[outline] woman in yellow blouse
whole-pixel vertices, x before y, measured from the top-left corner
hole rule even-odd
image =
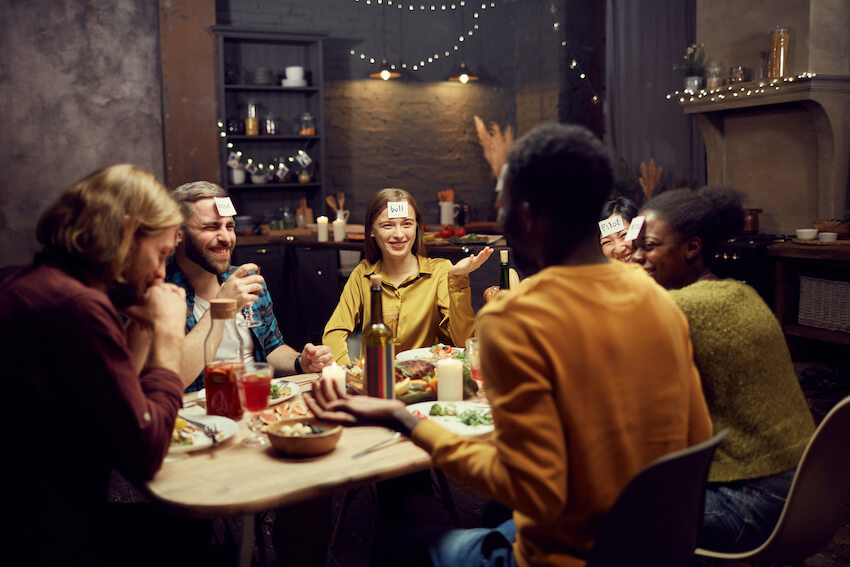
[[[324,330],[323,344],[329,346],[336,362],[341,365],[350,364],[347,342],[349,335],[368,322],[370,307],[369,275],[376,274],[382,275],[384,316],[396,335],[396,351],[431,346],[439,342],[461,346],[472,333],[475,314],[472,307],[469,274],[483,264],[494,251],[487,246],[477,254],[462,259],[453,265],[446,259],[427,258],[425,249],[421,211],[412,196],[402,189],[388,188],[374,193],[367,207],[365,226],[367,234],[364,244],[365,257],[351,274],[343,290],[338,304]]]

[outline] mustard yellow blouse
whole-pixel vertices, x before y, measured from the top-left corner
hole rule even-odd
[[[440,342],[462,347],[473,331],[475,313],[471,304],[471,291],[468,275],[456,276],[448,275],[452,264],[449,260],[419,256],[419,273],[408,278],[398,286],[383,275],[383,312],[386,320],[389,314],[399,314],[395,330],[397,352],[414,348],[429,347]],[[369,275],[382,273],[382,260],[373,264],[363,259],[351,274],[341,294],[340,300],[325,328],[322,343],[329,346],[336,362],[342,366],[350,363],[347,347],[347,337],[363,324],[368,324],[371,311]]]

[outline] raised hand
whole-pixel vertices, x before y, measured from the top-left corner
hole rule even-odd
[[[216,296],[219,299],[235,299],[237,302],[237,309],[241,309],[245,306],[252,303],[258,299],[259,293],[263,288],[264,279],[259,273],[259,266],[253,263],[246,263],[234,270],[229,277],[225,280]]]
[[[461,275],[468,274],[478,269],[492,254],[494,250],[490,246],[486,246],[476,254],[471,254],[467,257],[460,260],[450,268],[450,275]]]

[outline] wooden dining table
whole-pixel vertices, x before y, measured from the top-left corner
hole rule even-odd
[[[242,516],[243,520],[239,565],[250,565],[254,534],[254,514],[307,500],[339,493],[378,481],[428,469],[433,465],[429,454],[404,438],[379,450],[354,458],[355,454],[393,436],[394,432],[386,428],[368,426],[346,427],[335,449],[328,454],[312,457],[288,457],[278,453],[272,447],[252,448],[242,446],[240,441],[250,434],[248,413],[238,423],[238,432],[228,440],[205,450],[168,456],[160,471],[144,487],[155,503],[176,514],[199,518]],[[188,417],[194,412],[202,412],[196,392],[184,395],[184,412]],[[302,392],[307,391],[318,378],[316,373],[288,378],[299,385]]]

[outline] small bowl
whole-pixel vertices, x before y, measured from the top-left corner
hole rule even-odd
[[[323,421],[316,418],[302,418],[289,418],[274,423],[268,426],[266,432],[272,446],[282,453],[295,456],[314,456],[324,454],[332,451],[340,439],[343,429],[341,425]],[[286,436],[279,432],[284,425],[292,426],[297,423],[305,423],[322,427],[325,431],[321,433],[302,436]]]
[[[796,235],[799,240],[814,240],[818,234],[818,230],[814,228],[807,228],[803,229],[796,229]]]
[[[818,232],[818,239],[822,242],[833,242],[837,240],[838,233],[834,232]]]
[[[251,180],[253,184],[265,184],[267,181],[267,177],[265,173],[261,173],[263,174],[252,174],[251,176]]]

